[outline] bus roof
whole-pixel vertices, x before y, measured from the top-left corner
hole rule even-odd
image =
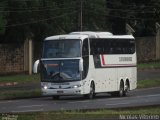
[[[108,32],[97,32],[85,31],[83,32],[72,32],[69,34],[63,35],[59,35],[51,36],[44,39],[47,40],[56,40],[71,39],[80,39],[82,40],[89,37],[90,38],[95,38],[95,39],[97,38],[108,39],[106,38],[111,39],[133,39],[135,38],[131,35],[113,35],[112,33]]]
[[[90,39],[91,38],[101,38],[103,36],[110,36],[114,35],[110,32],[96,32],[88,31],[85,31],[81,32],[72,32],[69,34],[74,35],[88,35]]]
[[[106,39],[104,38],[113,39],[133,39],[135,38],[131,35],[115,35],[111,36],[102,36],[98,38],[100,38],[104,39],[102,38]]]
[[[82,40],[86,38],[88,38],[88,36],[86,35],[71,35],[67,34],[69,35],[59,35],[51,36],[44,39],[47,40],[57,40],[70,39],[82,39]]]
[[[114,35],[110,32],[96,32],[88,31],[85,31],[81,32],[72,32],[69,34],[74,35],[88,35],[90,39],[91,38],[105,38],[118,39],[116,38],[123,39],[133,39],[135,38],[131,35]]]

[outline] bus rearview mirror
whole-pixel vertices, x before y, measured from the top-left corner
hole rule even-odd
[[[39,60],[36,60],[33,67],[33,73],[38,73]]]

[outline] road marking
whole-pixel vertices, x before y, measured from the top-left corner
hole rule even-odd
[[[45,106],[43,104],[41,105],[34,105],[22,106],[18,106],[18,108],[25,108],[36,107],[40,107]]]
[[[39,109],[35,110],[20,110],[18,111],[14,110],[16,111],[11,111],[11,113],[18,113],[29,112],[33,112],[44,111],[44,109]]]

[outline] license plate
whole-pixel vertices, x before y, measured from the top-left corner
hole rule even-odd
[[[57,91],[58,94],[62,94],[64,92],[62,91]]]

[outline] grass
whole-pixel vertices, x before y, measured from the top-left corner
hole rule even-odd
[[[156,87],[160,87],[160,80],[140,80],[139,82],[138,80],[137,87],[138,88],[145,88]]]
[[[158,117],[159,120],[160,110],[160,106],[150,106],[148,107],[142,107],[134,108],[130,108],[120,109],[122,108],[116,109],[108,109],[94,110],[86,111],[88,110],[82,111],[67,111],[49,112],[41,112],[31,113],[19,114],[15,114],[15,117],[18,117],[18,120],[93,120],[100,119],[105,120],[110,118],[115,119],[120,119],[120,117],[129,116],[135,117],[135,116],[139,118],[145,115],[150,116]],[[3,114],[2,117],[3,119]],[[5,116],[7,116],[6,114]]]
[[[37,97],[41,96],[41,92],[40,89],[35,88],[31,89],[27,89],[27,90],[24,88],[15,88],[10,90],[6,88],[7,89],[0,90],[0,100],[9,99],[15,99],[24,98]],[[0,76],[0,84],[8,83],[12,83],[15,82],[21,85],[28,85],[37,84],[35,83],[40,84],[40,78],[38,74],[34,75],[24,75],[20,74],[22,75],[14,75],[4,76]]]
[[[15,82],[17,82],[21,84],[29,83],[33,83],[40,82],[40,78],[38,74],[34,75],[12,75],[4,76],[0,76],[0,83]]]
[[[158,62],[152,62],[144,63],[140,63],[137,65],[138,69],[160,69],[160,61]]]
[[[9,99],[7,100],[12,99],[16,99],[27,98],[40,97],[41,96],[41,92],[40,89],[35,89],[33,90],[10,90],[0,91],[0,100]]]

